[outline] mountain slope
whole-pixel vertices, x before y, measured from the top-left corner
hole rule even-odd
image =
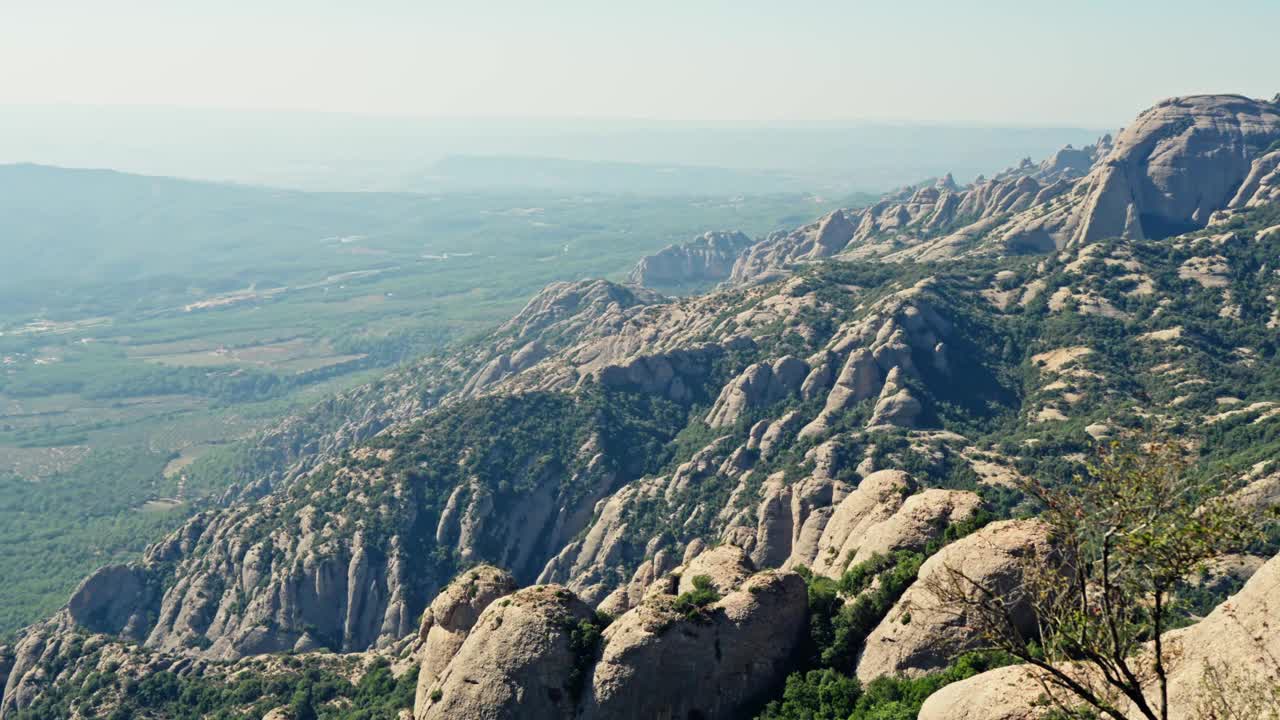
[[[1198,454],[1199,470],[1249,475],[1259,498],[1275,497],[1280,385],[1275,334],[1280,210],[1273,202],[1275,104],[1217,96],[1166,102],[1121,136],[1104,157],[1101,146],[962,189],[945,179],[880,208],[837,213],[746,249],[732,282],[713,293],[678,299],[602,281],[552,284],[502,329],[335,401],[330,417],[366,415],[318,427],[303,420],[263,440],[285,464],[150,548],[141,564],[104,569],[86,581],[58,617],[31,629],[15,650],[0,714],[17,712],[75,674],[67,638],[91,632],[102,642],[137,641],[160,657],[235,660],[265,652],[377,652],[433,668],[417,696],[417,717],[503,716],[521,696],[487,689],[517,687],[546,702],[541,717],[738,717],[759,707],[793,669],[830,616],[812,603],[824,582],[846,585],[831,602],[862,607],[864,626],[822,650],[824,667],[868,680],[889,671],[924,676],[974,647],[974,636],[921,614],[918,626],[894,609],[933,554],[973,559],[972,532],[1002,548],[981,570],[1003,578],[1020,552],[1041,542],[1034,519],[1005,520],[1027,509],[1009,481],[1021,475],[1052,483],[1071,477],[1097,441],[1135,427],[1177,432]],[[447,657],[435,656],[416,620],[454,575],[481,562],[502,567],[525,588],[482,609]],[[1110,222],[1101,206],[1118,182],[1127,186],[1134,222],[1100,238],[1085,229]],[[1009,240],[1030,218],[1054,216],[1080,231],[1045,243]],[[660,669],[687,662],[704,680],[660,701]],[[1177,176],[1210,175],[1203,198]],[[1216,120],[1170,136],[1189,117]],[[1159,229],[1182,221],[1196,226],[1170,236]],[[592,608],[617,617],[606,630]],[[1179,137],[1171,147],[1138,139]],[[928,222],[949,205],[956,214]]]

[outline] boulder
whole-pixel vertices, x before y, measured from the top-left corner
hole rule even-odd
[[[150,575],[143,567],[131,564],[107,566],[99,569],[81,583],[70,598],[67,608],[72,619],[79,625],[92,632],[123,635],[129,639],[142,640],[149,628],[147,615],[158,605],[160,598],[160,584],[152,581]]]
[[[418,637],[420,644],[417,654],[420,666],[414,704],[416,717],[423,717],[429,695],[440,675],[458,651],[483,611],[494,601],[515,591],[517,586],[515,579],[510,573],[489,565],[480,565],[461,574],[440,592],[424,612]]]
[[[594,617],[590,608],[565,587],[551,585],[529,587],[492,603],[484,610],[454,657],[440,674],[437,684],[427,693],[426,702],[416,717],[420,720],[550,720],[574,716],[578,688],[572,686],[576,670],[579,678],[589,667],[592,657],[585,657],[570,642],[571,633],[581,621]]]
[[[1003,592],[1017,585],[1028,562],[1043,562],[1052,557],[1048,525],[1038,520],[1013,520],[993,523],[973,534],[948,545],[924,563],[918,577],[867,639],[856,669],[856,676],[865,683],[884,675],[917,676],[943,668],[958,655],[981,646],[983,641],[963,613],[942,605],[929,586],[931,581],[944,580],[949,569],[957,570],[988,588]],[[1011,612],[1019,622],[1034,623],[1029,607],[1011,607]]]
[[[677,591],[678,595],[694,589],[693,578],[706,575],[718,592],[723,595],[736,590],[755,570],[750,558],[741,548],[731,545],[723,544],[698,554],[680,570],[680,580]]]
[[[583,720],[650,720],[654,718],[698,718],[716,720],[744,717],[742,712],[775,688],[790,668],[791,656],[804,634],[808,595],[804,581],[794,573],[768,571],[748,578],[740,588],[704,609],[700,617],[688,618],[675,609],[673,596],[652,596],[604,630],[605,645],[579,716]]]

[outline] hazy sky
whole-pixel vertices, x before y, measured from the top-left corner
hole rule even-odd
[[[441,1],[426,0],[0,0],[0,104],[110,104],[306,110],[461,117],[633,118],[703,124],[808,124],[866,119],[957,123],[1119,125],[1156,99],[1179,93],[1226,91],[1269,97],[1280,91],[1276,53],[1280,0],[1055,0],[644,0]]]

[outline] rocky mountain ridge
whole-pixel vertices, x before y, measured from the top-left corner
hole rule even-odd
[[[734,262],[741,251],[753,244],[752,239],[740,232],[709,232],[689,242],[669,246],[652,255],[646,256],[639,261],[628,277],[629,282],[651,288],[673,288],[710,286],[729,278]]]
[[[1280,107],[1230,95],[1162,102],[1115,139],[961,189],[944,179],[860,211],[838,211],[793,232],[764,238],[737,257],[729,283],[710,294],[672,299],[639,287],[596,281],[552,284],[488,338],[436,355],[287,423],[260,439],[263,463],[246,468],[246,482],[129,565],[105,568],[84,581],[60,615],[29,630],[6,656],[0,718],[30,707],[77,672],[71,642],[85,634],[112,647],[133,642],[174,663],[242,662],[265,653],[374,653],[420,664],[415,717],[505,717],[519,704],[536,717],[732,717],[756,707],[784,679],[811,620],[804,578],[842,579],[851,568],[913,556],[921,579],[947,557],[995,579],[1012,572],[1017,554],[1044,546],[1033,520],[1018,519],[1012,479],[1073,472],[1091,443],[1129,426],[1177,427],[1199,446],[1203,463],[1253,474],[1260,503],[1277,495],[1270,431],[1280,405],[1280,373],[1274,372],[1280,210],[1276,204]],[[887,598],[844,671],[863,679],[935,671],[974,645],[963,627],[923,612],[922,585],[915,579]],[[662,688],[655,668],[688,665],[690,684]],[[616,617],[603,630],[596,611]],[[692,583],[705,575],[714,593]]]

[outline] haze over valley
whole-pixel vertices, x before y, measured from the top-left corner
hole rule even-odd
[[[1280,98],[1270,51],[1280,11],[1270,3],[941,3],[683,4],[495,3],[483,10],[445,3],[124,3],[112,8],[58,1],[14,8],[0,35],[0,63],[21,68],[0,93],[0,720],[651,720],[1276,720],[1280,707]]]

